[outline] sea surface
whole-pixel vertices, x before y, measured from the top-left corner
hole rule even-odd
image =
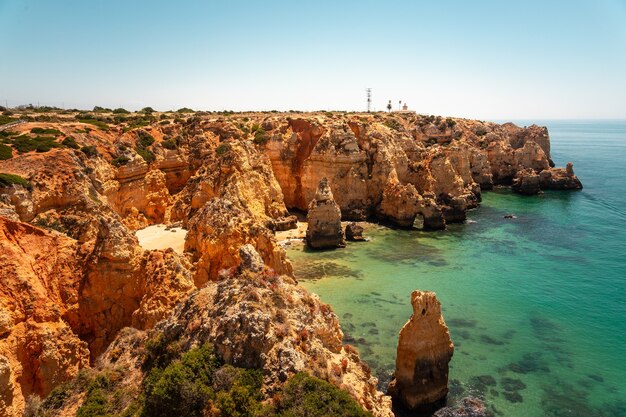
[[[582,417],[626,417],[626,121],[535,121],[549,127],[553,159],[559,167],[571,161],[585,189],[574,192],[551,192],[527,198],[502,189],[483,193],[482,205],[469,213],[467,221],[436,232],[393,230],[374,225],[366,230],[371,242],[351,243],[344,249],[314,253],[297,244],[287,250],[300,283],[334,307],[345,334],[345,342],[357,347],[384,387],[394,369],[398,332],[411,315],[410,294],[413,289],[436,291],[455,346],[450,372],[450,402],[469,394],[481,397],[500,415],[511,417],[555,416]],[[518,218],[505,220],[505,214],[513,214]],[[525,126],[534,121],[518,122]]]

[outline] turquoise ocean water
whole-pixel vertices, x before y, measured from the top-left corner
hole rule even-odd
[[[482,206],[470,212],[466,224],[451,225],[446,231],[432,232],[391,230],[373,225],[367,232],[371,242],[350,244],[345,249],[311,253],[300,244],[287,250],[301,284],[332,305],[340,319],[347,343],[355,345],[385,386],[394,367],[398,332],[411,314],[410,292],[415,289],[435,291],[440,299],[455,347],[450,373],[451,401],[469,394],[480,396],[501,416],[626,417],[626,122],[541,121],[549,127],[552,143],[552,156],[558,167],[571,160],[585,188],[578,192],[547,192],[541,196],[523,197],[504,190],[484,192]],[[517,219],[503,219],[504,214],[515,214]]]

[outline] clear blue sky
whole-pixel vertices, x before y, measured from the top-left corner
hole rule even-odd
[[[184,106],[207,110],[365,109],[365,87],[372,87],[374,109],[383,110],[388,99],[405,101],[417,112],[488,119],[543,118],[626,118],[626,0],[459,1],[323,1],[180,1],[0,0],[0,104],[7,100],[10,106],[27,103],[87,108],[95,105],[136,109],[149,105],[160,111]]]

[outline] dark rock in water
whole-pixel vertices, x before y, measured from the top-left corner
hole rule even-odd
[[[492,386],[496,385],[496,381],[494,377],[490,375],[483,375],[479,376],[473,377],[483,385]]]
[[[501,379],[501,385],[505,391],[518,391],[526,388],[526,386],[521,380],[506,377]]]
[[[538,352],[534,354],[525,354],[520,361],[509,364],[507,368],[513,372],[523,374],[539,372],[545,372],[549,374],[550,370],[546,363],[540,359],[540,353]]]
[[[472,328],[477,326],[477,321],[476,320],[466,319],[454,318],[452,319],[446,320],[446,323],[451,327],[468,327]]]
[[[345,236],[346,240],[351,241],[366,241],[366,239],[363,235],[363,227],[356,223],[353,222],[346,225],[345,230]]]
[[[465,330],[460,330],[462,331],[455,331],[454,334],[455,338],[457,336],[461,338],[462,339],[468,340],[471,339],[471,336],[469,331]],[[456,344],[455,342],[455,346],[459,346]]]
[[[494,339],[491,337],[487,335],[481,335],[480,340],[484,343],[494,345],[503,345],[504,343],[505,342]]]
[[[368,334],[374,335],[378,335],[379,333],[378,329],[374,328],[370,328],[372,329],[369,329]]]
[[[589,378],[597,382],[604,382],[604,378],[602,376],[595,374],[589,374],[588,377]]]
[[[504,398],[513,403],[519,403],[523,402],[523,397],[517,392],[513,392],[505,391],[503,394]]]
[[[506,219],[515,219],[518,217],[513,214],[508,214],[503,216]]]
[[[493,396],[495,397],[499,397],[500,396],[500,392],[494,389],[490,389],[489,393]]]
[[[349,319],[353,317],[353,314],[351,313],[345,313],[343,316],[344,319]]]
[[[465,392],[465,390],[461,383],[458,379],[454,379],[449,381],[449,395],[453,397],[461,397]]]
[[[467,397],[462,399],[460,403],[454,407],[444,407],[433,414],[433,417],[492,417],[493,413],[486,408],[484,403],[480,399],[473,397]]]

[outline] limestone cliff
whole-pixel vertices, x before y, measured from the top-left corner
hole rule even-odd
[[[571,168],[552,168],[548,130],[535,126],[527,128],[468,120],[404,114],[346,114],[342,113],[214,115],[198,113],[190,117],[177,114],[114,116],[98,116],[106,122],[85,124],[80,114],[45,115],[45,121],[24,123],[10,128],[2,140],[15,151],[10,159],[0,161],[0,173],[21,176],[22,183],[0,183],[0,279],[0,378],[2,414],[19,415],[29,394],[45,395],[56,385],[74,376],[79,368],[90,366],[103,351],[119,342],[118,334],[126,325],[144,331],[170,315],[175,305],[191,305],[189,294],[204,285],[206,293],[228,295],[232,291],[211,281],[226,280],[240,291],[248,278],[267,303],[270,294],[282,289],[290,324],[319,330],[313,341],[297,341],[307,347],[288,353],[298,364],[285,369],[306,369],[336,383],[377,414],[387,415],[386,400],[374,389],[367,370],[350,349],[340,346],[340,330],[333,315],[323,313],[327,335],[315,318],[306,318],[300,300],[312,309],[325,309],[291,281],[291,267],[272,232],[296,226],[287,209],[308,210],[323,177],[334,194],[333,218],[360,220],[373,217],[410,228],[421,218],[424,229],[440,229],[450,222],[464,221],[467,210],[478,206],[481,191],[500,184],[511,185],[519,192],[530,193],[545,189],[577,189],[583,187]],[[178,222],[188,230],[183,257],[171,251],[143,251],[132,231],[151,224]],[[253,250],[265,263],[259,276],[283,275],[279,284],[262,287],[258,279],[239,270],[240,262],[248,263]],[[49,131],[48,148],[25,148],[17,143],[37,143],[36,129]],[[234,329],[220,322],[209,325],[212,339],[228,336]],[[256,359],[272,375],[279,374],[276,358],[261,356]],[[237,296],[219,303],[221,309],[243,308]],[[315,371],[310,350],[318,346],[321,357],[317,366],[331,371]],[[266,340],[263,350],[284,344]],[[263,307],[253,303],[257,309],[249,313],[262,317]],[[215,314],[216,304],[208,304],[206,314]],[[268,388],[277,382],[269,378]]]
[[[425,411],[434,409],[442,404],[448,392],[448,365],[453,353],[453,347],[448,330],[441,313],[441,305],[433,292],[412,291],[411,298],[413,313],[411,317],[401,330],[398,345],[394,377],[389,386],[389,393],[405,407],[411,410]]]

